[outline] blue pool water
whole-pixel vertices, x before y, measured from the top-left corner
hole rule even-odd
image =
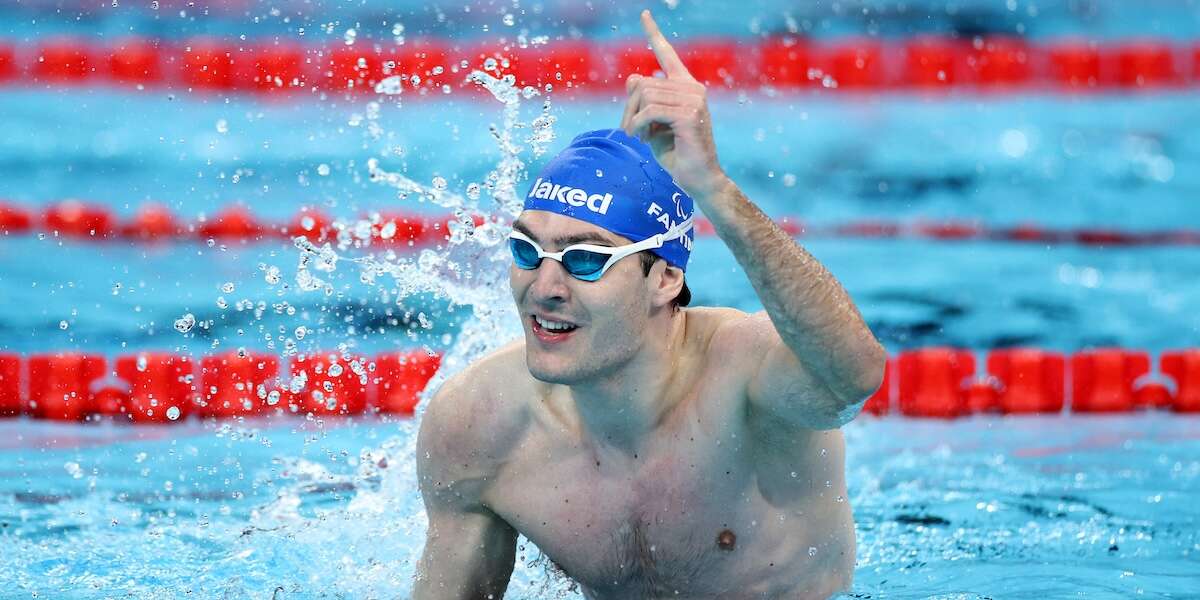
[[[406,598],[425,527],[411,472],[414,421],[292,419],[129,427],[0,420],[0,597]],[[1200,418],[1140,412],[1121,416],[978,417],[951,422],[862,417],[845,427],[849,497],[857,523],[857,568],[850,598],[1184,598],[1200,596]],[[1200,113],[1193,91],[1152,95],[887,97],[717,95],[712,107],[721,164],[766,212],[826,225],[867,218],[905,222],[945,219],[1144,231],[1200,225]],[[84,88],[0,91],[0,198],[36,207],[70,196],[96,201],[127,218],[145,201],[161,201],[188,219],[239,200],[264,217],[283,220],[309,204],[348,221],[387,207],[443,215],[448,209],[404,198],[367,177],[368,158],[428,186],[438,176],[457,192],[485,179],[501,158],[487,127],[503,120],[500,103],[452,98],[433,100],[305,99],[289,103]],[[115,354],[150,349],[201,354],[238,348],[278,352],[290,338],[302,351],[343,347],[366,353],[423,346],[468,356],[462,342],[486,316],[464,306],[470,298],[503,317],[506,290],[410,290],[387,274],[365,283],[354,259],[371,251],[347,248],[337,269],[323,274],[331,294],[295,286],[300,251],[284,242],[148,245],[0,236],[0,350],[27,353],[76,348]],[[943,343],[981,350],[1022,344],[1064,351],[1107,344],[1158,351],[1196,345],[1200,327],[1200,248],[1183,246],[1111,247],[892,239],[824,238],[801,241],[848,289],[872,329],[891,352]],[[748,283],[719,239],[701,238],[687,274],[697,304],[761,308]],[[1083,24],[1115,36],[1141,24],[1164,36],[1193,34],[1196,24],[1151,1],[1135,20],[1115,19],[1101,2],[1090,21],[1053,2],[1035,23],[1048,35]],[[622,105],[615,99],[552,102],[556,151],[575,131],[616,124]],[[578,598],[530,544],[524,543],[509,598]],[[113,31],[147,31],[153,17],[62,19],[43,26],[27,11],[4,7],[6,36],[72,32],[96,20]],[[194,13],[165,28],[172,35],[238,30]],[[835,32],[863,24],[827,8],[809,15]],[[684,2],[691,33],[730,33]],[[180,335],[172,323],[188,312],[212,325]],[[290,287],[267,283],[260,265],[279,267]],[[541,111],[538,98],[521,108],[526,123]],[[591,34],[606,30],[607,16],[588,25]],[[322,21],[299,7],[309,28]],[[504,267],[480,261],[481,273]]]

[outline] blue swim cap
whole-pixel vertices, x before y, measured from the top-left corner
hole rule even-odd
[[[649,146],[619,129],[601,129],[578,134],[566,149],[550,160],[534,181],[524,201],[524,209],[548,211],[584,221],[637,242],[662,234],[683,223],[693,214],[693,200],[676,185],[667,171],[657,162]],[[685,271],[695,234],[690,229],[681,236],[666,242],[662,247],[651,250],[673,266]]]

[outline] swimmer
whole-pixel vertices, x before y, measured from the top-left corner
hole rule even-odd
[[[665,78],[630,75],[621,128],[582,133],[546,165],[530,187],[508,243],[514,257],[509,280],[525,337],[473,363],[439,388],[425,412],[418,437],[417,469],[430,526],[415,585],[417,600],[502,598],[513,570],[518,533],[532,541],[592,598],[824,598],[851,587],[855,560],[855,528],[845,480],[843,425],[853,418],[882,381],[886,355],[845,291],[829,272],[754,205],[719,167],[703,85],[693,78],[645,10],[640,18]],[[747,275],[766,311],[749,314],[730,308],[686,308],[691,296],[684,277],[692,246],[694,205],[702,209]]]

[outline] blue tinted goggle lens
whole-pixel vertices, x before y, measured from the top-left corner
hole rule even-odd
[[[514,238],[510,238],[509,241],[510,248],[514,261],[519,268],[529,270],[537,268],[541,261],[536,248],[527,241]]]
[[[611,257],[606,254],[578,249],[566,251],[561,261],[566,271],[573,276],[584,281],[594,281],[598,279],[604,266]],[[527,241],[514,238],[509,238],[510,249],[515,263],[519,268],[526,270],[536,269],[541,262],[537,249]]]

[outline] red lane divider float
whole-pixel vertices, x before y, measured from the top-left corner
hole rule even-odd
[[[144,242],[193,240],[250,243],[293,238],[302,235],[317,243],[335,239],[337,231],[331,218],[318,210],[304,207],[287,222],[273,222],[256,216],[244,206],[232,205],[211,216],[185,222],[162,204],[149,203],[139,208],[131,218],[122,219],[106,206],[75,200],[65,200],[40,209],[34,209],[0,201],[0,236],[28,235],[36,232],[73,239],[88,240],[120,239]],[[1097,228],[1056,229],[1030,224],[1010,226],[986,226],[977,222],[954,221],[901,223],[876,221],[857,221],[834,225],[806,225],[799,219],[784,217],[776,220],[783,230],[796,237],[920,238],[947,241],[988,241],[1105,246],[1167,245],[1182,246],[1200,246],[1200,229],[1131,231]],[[445,241],[452,218],[392,211],[383,213],[371,229],[373,242],[382,244],[429,245]],[[696,222],[696,236],[715,236],[715,230],[708,221],[701,219]],[[486,221],[477,215],[475,225],[481,225]]]
[[[1158,370],[1153,372],[1151,356],[1143,351],[1115,348],[1104,348],[1082,351],[1066,356],[1060,353],[1033,348],[1000,349],[987,352],[983,374],[977,371],[975,352],[959,348],[934,347],[902,352],[889,360],[883,384],[868,401],[864,409],[867,413],[882,415],[894,410],[905,416],[941,418],[952,418],[981,413],[1023,414],[1070,413],[1121,413],[1149,409],[1166,409],[1182,413],[1200,413],[1200,348],[1164,352],[1160,357]]]
[[[381,354],[372,358],[324,352],[298,356],[283,370],[279,356],[229,353],[195,359],[163,351],[119,356],[110,365],[104,356],[81,353],[40,354],[26,357],[0,353],[0,415],[67,421],[105,419],[136,423],[167,423],[196,418],[228,418],[287,414],[325,416],[372,414],[412,415],[420,394],[440,365],[440,355],[415,351]],[[983,373],[977,370],[976,352],[959,348],[934,347],[901,352],[889,358],[883,384],[868,400],[863,411],[876,416],[895,412],[908,417],[953,418],[976,414],[1123,413],[1141,410],[1167,410],[1179,413],[1200,413],[1200,347],[1161,353],[1156,371],[1148,352],[1111,347],[1082,351],[1070,355],[1033,348],[998,349],[986,352]]]
[[[495,74],[512,74],[519,85],[606,94],[623,94],[625,78],[632,73],[651,74],[659,67],[642,39],[596,42],[562,41],[528,47],[497,40],[473,42],[427,38],[409,39],[404,45],[363,39],[353,45],[316,46],[280,38],[246,41],[204,37],[182,40],[127,38],[114,41],[59,37],[21,44],[0,41],[0,84],[10,86],[117,85],[223,94],[236,93],[273,94],[370,92],[391,76],[401,76],[389,89],[406,88],[419,96],[458,91],[481,97],[485,94],[464,79],[471,70],[490,68]],[[696,77],[715,89],[757,90],[763,85],[778,90],[866,91],[964,89],[984,91],[1045,90],[1073,91],[1167,89],[1200,84],[1200,42],[1134,39],[1099,42],[1073,38],[1036,40],[999,35],[964,38],[925,36],[896,40],[853,38],[817,40],[791,36],[764,38],[703,38],[684,40],[677,44],[681,57]]]
[[[31,355],[0,354],[0,416],[26,415],[32,418],[65,421],[104,419],[137,423],[171,423],[190,418],[224,418],[286,414],[326,416],[372,414],[411,415],[424,388],[440,366],[440,355],[419,351],[380,354],[372,358],[320,353],[294,357],[284,378],[279,356],[230,353],[203,357],[199,359],[167,352],[146,352],[119,356],[111,362],[101,355],[75,352]]]

